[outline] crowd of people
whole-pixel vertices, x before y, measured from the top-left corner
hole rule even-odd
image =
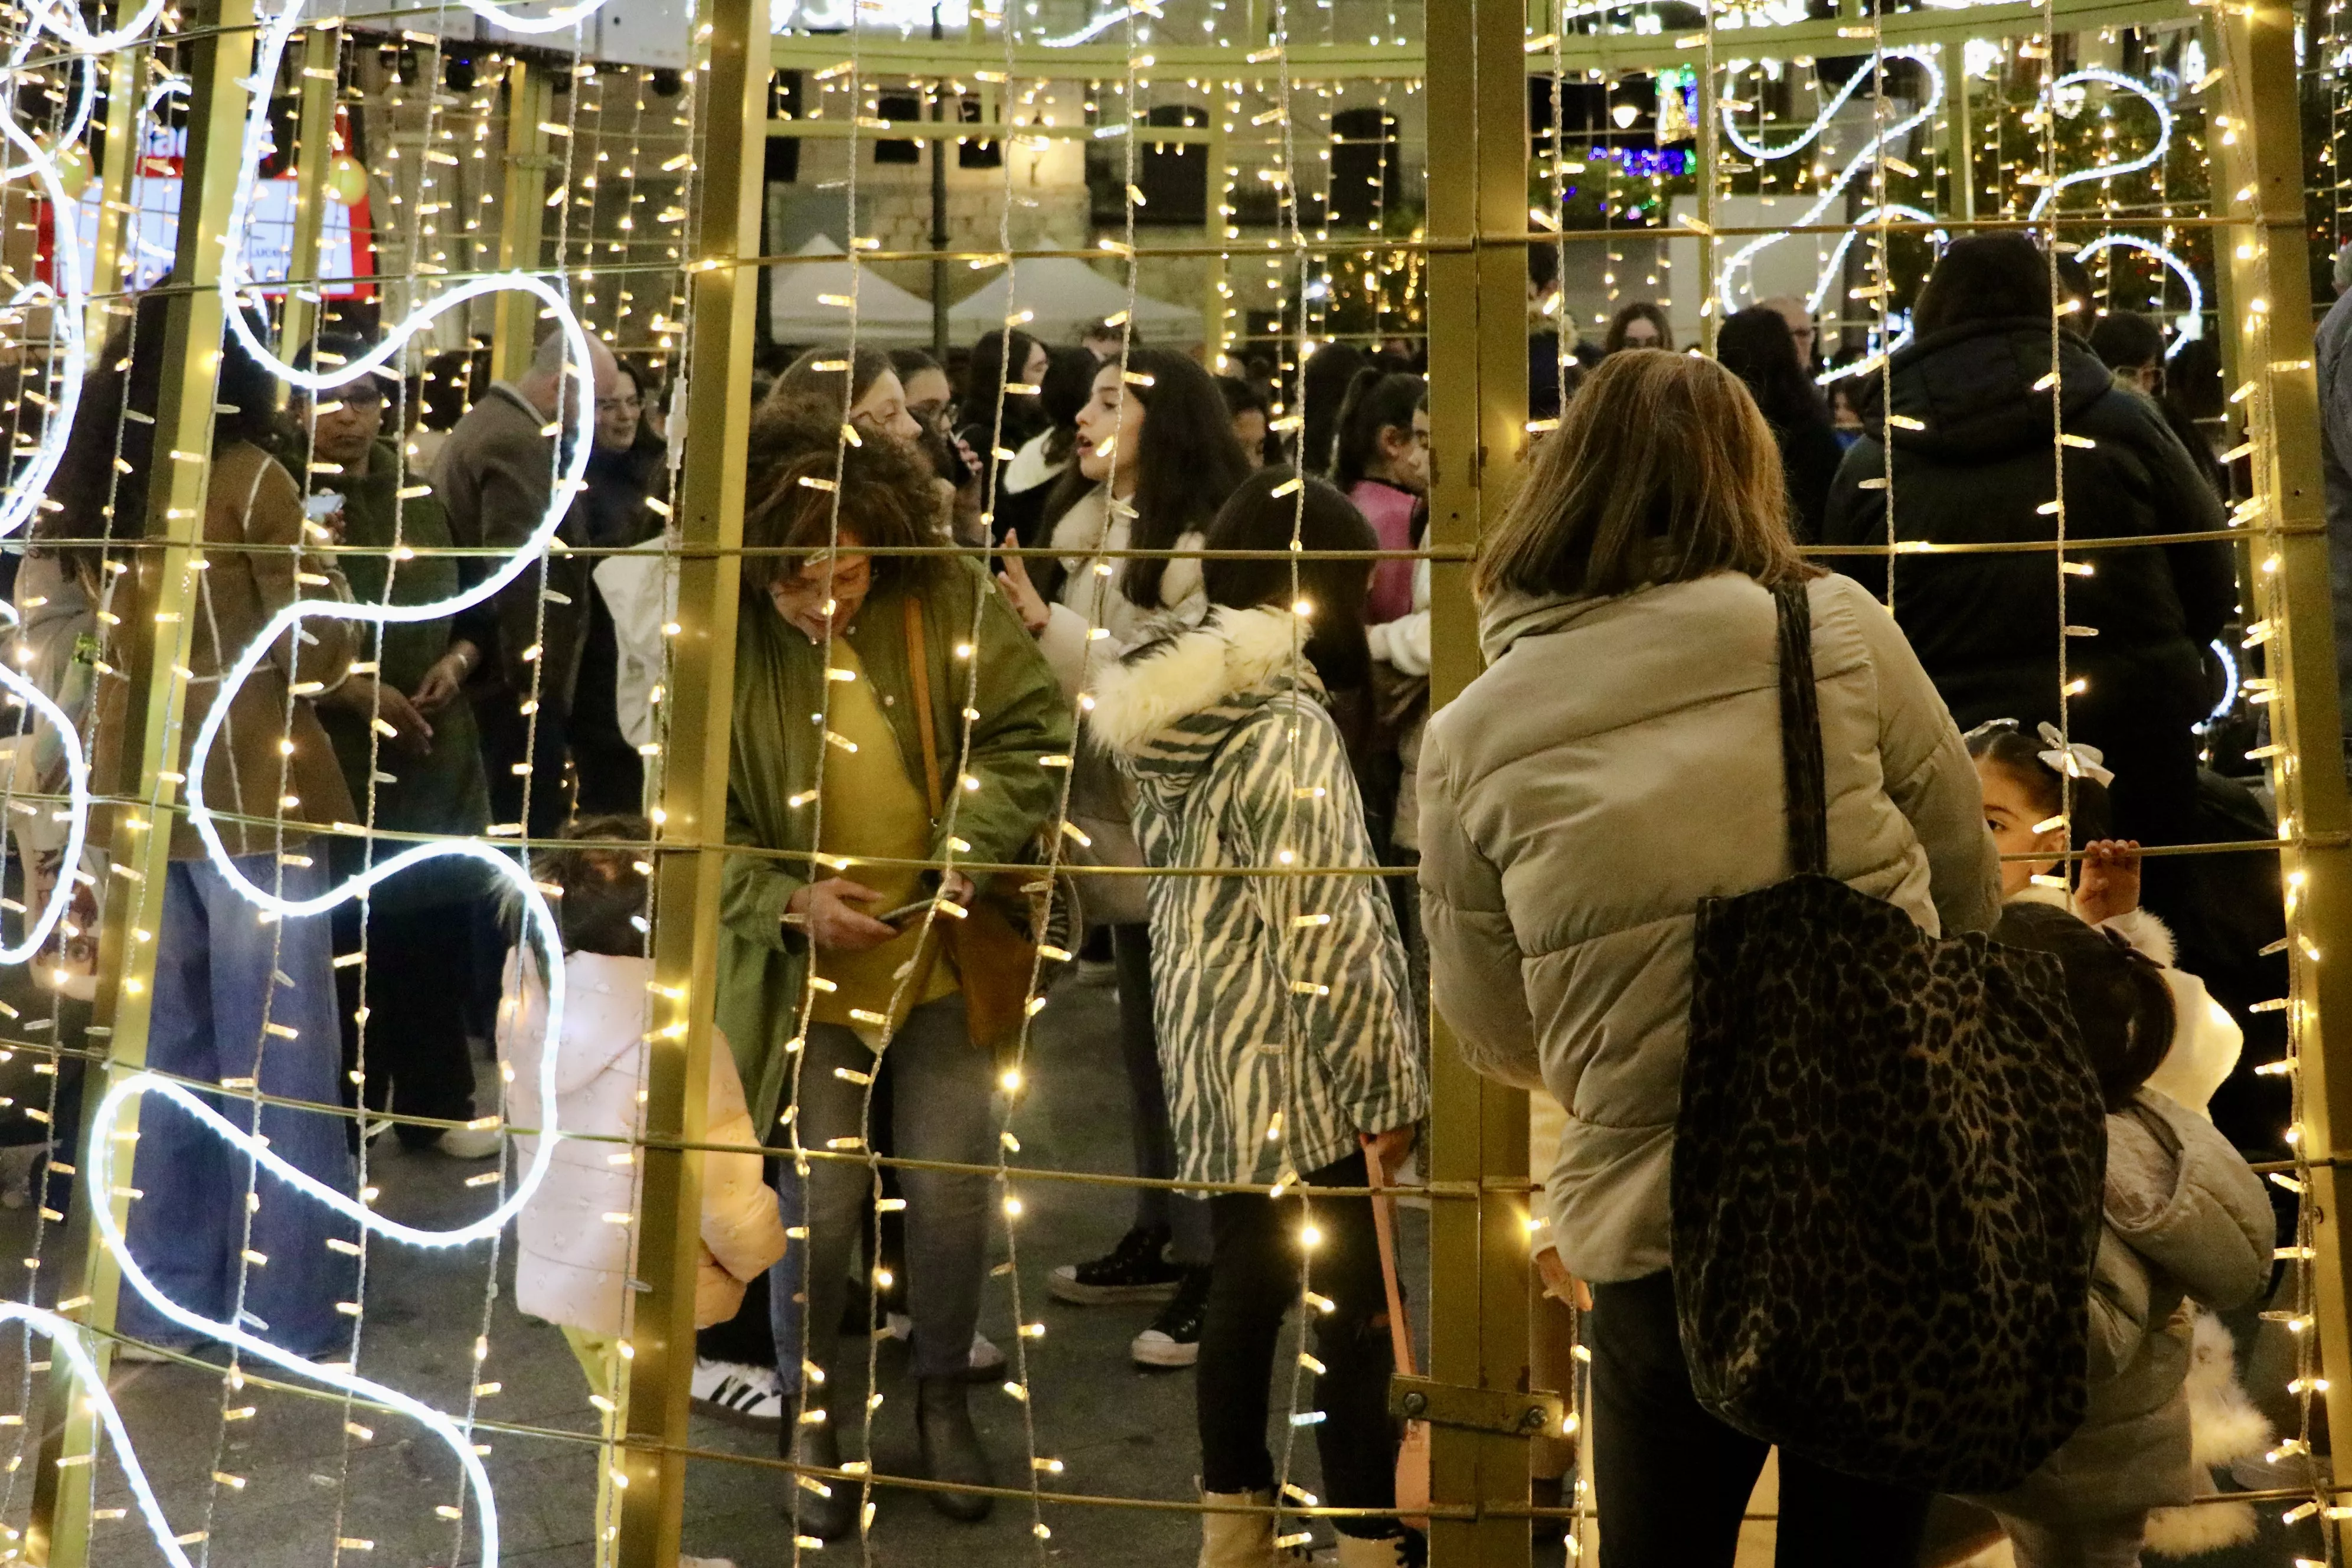
[[[783,1490],[795,1531],[835,1541],[870,1525],[856,1471],[870,1407],[846,1403],[877,1326],[906,1340],[923,1477],[977,1489],[1004,1482],[967,1389],[1005,1364],[980,1327],[1003,1074],[1028,1007],[991,934],[1030,910],[1000,879],[921,867],[1074,862],[1079,920],[1116,989],[1137,1188],[1131,1226],[1107,1253],[1056,1261],[1045,1281],[1071,1305],[1153,1309],[1129,1348],[1152,1372],[1193,1368],[1205,1568],[1273,1568],[1279,1475],[1266,1447],[1277,1337],[1304,1289],[1322,1501],[1347,1568],[1420,1560],[1419,1533],[1396,1518],[1398,1435],[1386,1412],[1393,1268],[1364,1194],[1416,1159],[1433,1005],[1476,1070],[1528,1087],[1538,1185],[1537,1377],[1565,1384],[1569,1306],[1587,1312],[1607,1568],[1728,1563],[1767,1444],[1727,1424],[1695,1392],[1678,1331],[1668,1199],[1701,904],[1788,875],[1776,626],[1801,602],[1819,708],[1828,871],[1927,935],[1978,932],[2049,955],[2105,1114],[2086,1418],[2056,1452],[1973,1500],[2032,1568],[2134,1563],[2150,1514],[2209,1485],[2191,1458],[2185,1301],[2236,1310],[2262,1293],[2278,1219],[2247,1163],[2276,1130],[2215,1108],[2243,1080],[2237,974],[2261,937],[2199,918],[2208,886],[2140,852],[2196,842],[2210,812],[2205,650],[2237,611],[2221,473],[2206,434],[2163,397],[2160,328],[2086,296],[2068,303],[2066,270],[2019,234],[1954,242],[1919,291],[1908,339],[1842,410],[1821,392],[1813,322],[1800,301],[1767,300],[1723,321],[1711,357],[1678,351],[1658,305],[1627,304],[1596,352],[1536,356],[1557,425],[1527,452],[1473,583],[1486,669],[1432,710],[1429,385],[1409,355],[1324,346],[1281,419],[1266,387],[1112,327],[1066,349],[1012,328],[974,343],[957,374],[920,351],[819,346],[769,365],[754,409],[744,492],[712,1086],[714,1137],[801,1152],[712,1159],[706,1174],[697,1399],[770,1425],[801,1478]],[[256,923],[184,826],[158,936],[156,1067],[392,1115],[420,1150],[482,1159],[500,1146],[474,1096],[476,1042],[495,1034],[513,1086],[559,1052],[560,1125],[625,1138],[636,1131],[647,922],[641,749],[656,729],[647,689],[660,679],[661,542],[672,454],[655,379],[592,342],[584,368],[551,333],[511,380],[464,353],[436,361],[409,430],[406,389],[370,378],[274,408],[253,362],[225,342],[186,732],[231,705],[205,778],[242,874],[294,896],[406,841],[318,830],[355,820],[398,835],[521,834],[539,847],[573,997],[559,1037],[483,884],[454,863],[394,879],[340,923]],[[37,668],[93,660],[100,752],[124,737],[128,688],[100,654],[162,587],[140,530],[162,372],[160,297],[142,301],[95,377],[17,592]],[[317,1206],[264,1184],[249,1226],[226,1155],[168,1114],[142,1128],[131,1243],[175,1300],[262,1319],[287,1346],[329,1356],[352,1326],[335,1314],[351,1289]],[[598,1221],[626,1203],[627,1173],[562,1157],[524,1215],[518,1296],[564,1330],[598,1390],[618,1391],[626,1249]],[[1809,1563],[1918,1561],[1930,1493],[1783,1454],[1781,1550]],[[299,594],[415,606],[480,580],[488,559],[446,545],[516,548],[550,510],[561,458],[590,444],[551,552],[472,610],[397,624],[314,621],[224,697],[217,675]],[[350,1190],[341,1124],[278,1105],[253,1114],[295,1163]],[[196,1347],[126,1305],[124,1330],[167,1350]],[[985,1490],[926,1490],[958,1520],[990,1511]],[[363,340],[321,337],[310,363],[350,363]]]

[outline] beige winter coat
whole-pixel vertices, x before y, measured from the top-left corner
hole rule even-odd
[[[2270,1278],[2275,1220],[2261,1183],[2234,1148],[2204,1119],[2153,1090],[2144,1089],[2130,1105],[2108,1117],[2104,1216],[2089,1302],[2089,1412],[2075,1434],[2016,1489],[1977,1500],[2002,1514],[2051,1525],[2104,1520],[2154,1507],[2184,1504],[2206,1484],[2193,1458],[2187,1384],[2193,1343],[2190,1300],[2223,1311],[2249,1301]]]
[[[561,1325],[609,1335],[623,1331],[633,1226],[609,1217],[635,1215],[637,1166],[612,1161],[625,1145],[565,1137],[557,1143],[544,1183],[518,1217],[517,1305],[522,1311]],[[565,959],[566,1001],[556,1068],[556,1126],[562,1131],[603,1140],[633,1136],[641,1129],[640,1090],[646,1069],[646,987],[655,973],[651,960],[573,952]],[[761,1162],[731,1049],[723,1037],[714,1040],[709,1079],[707,1142],[740,1146],[742,1152],[707,1151],[702,1157],[700,1243],[696,1293],[697,1326],[724,1321],[739,1310],[748,1281],[780,1260],[787,1247],[775,1193],[763,1182]],[[510,959],[499,1032],[501,1061],[512,1071],[507,1091],[508,1121],[535,1129],[548,1124],[538,1093],[545,1038],[545,992],[535,977],[521,982]],[[538,1140],[518,1137],[517,1161],[527,1166]]]
[[[1484,607],[1481,644],[1491,667],[1430,721],[1420,763],[1421,879],[1436,1002],[1475,1070],[1553,1095],[1568,1116],[1545,1186],[1551,1241],[1572,1273],[1601,1283],[1635,1279],[1668,1267],[1668,1173],[1686,1040],[1695,913],[1701,898],[1754,891],[1790,876],[1779,730],[1777,621],[1770,595],[1745,575],[1726,574],[1604,599],[1500,597]],[[1998,858],[1984,822],[1977,774],[1948,714],[1887,613],[1850,579],[1824,575],[1809,588],[1829,804],[1829,869],[1854,888],[1896,904],[1930,933],[1989,930],[1999,915]]]

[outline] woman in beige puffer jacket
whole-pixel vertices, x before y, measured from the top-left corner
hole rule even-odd
[[[1419,765],[1422,883],[1435,1002],[1475,1069],[1554,1097],[1566,1117],[1538,1215],[1538,1261],[1591,1282],[1595,1471],[1611,1568],[1728,1563],[1765,1447],[1711,1417],[1695,1401],[1676,1336],[1669,1259],[1668,1186],[1691,999],[1695,917],[1701,900],[1757,890],[1789,877],[1773,584],[1806,581],[1825,761],[1830,872],[1938,934],[1989,930],[2000,913],[1998,870],[1973,765],[1944,706],[1887,613],[1850,579],[1815,573],[1795,553],[1775,442],[1744,387],[1712,361],[1634,351],[1604,361],[1539,447],[1504,519],[1485,535],[1475,576],[1486,670],[1428,723]],[[1906,1562],[1925,1519],[1925,1498],[1838,1477],[1783,1455],[1782,1560],[1824,1564]]]

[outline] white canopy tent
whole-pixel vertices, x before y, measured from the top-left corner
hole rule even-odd
[[[1082,327],[1130,308],[1125,283],[1107,277],[1081,259],[1065,257],[1028,259],[1018,262],[1018,294],[1009,268],[950,309],[948,319],[958,341],[967,341],[991,329],[1002,328],[1013,308],[1035,312],[1023,329],[1050,343],[1074,343]],[[1191,345],[1203,341],[1202,311],[1138,294],[1132,303],[1132,321],[1142,341],[1158,345]]]
[[[836,260],[795,262],[770,268],[771,331],[775,342],[787,344],[838,344],[848,339],[851,312],[845,306],[824,303],[822,295],[847,300],[853,289],[852,266],[836,242],[820,234],[801,247],[797,255],[844,258]],[[929,302],[867,268],[856,279],[857,336],[859,342],[877,347],[929,346],[932,340],[932,312]]]

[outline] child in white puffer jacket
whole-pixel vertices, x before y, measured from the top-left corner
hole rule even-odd
[[[589,1378],[608,1444],[625,1425],[625,1358],[619,1352],[628,1324],[639,1168],[627,1142],[642,1133],[641,1091],[646,1080],[651,960],[643,955],[647,880],[632,848],[591,848],[584,843],[544,854],[533,862],[534,876],[562,890],[555,909],[564,946],[565,1009],[557,1040],[553,1115],[538,1098],[546,1039],[546,994],[536,950],[525,942],[509,963],[499,1035],[509,1124],[561,1130],[544,1183],[518,1217],[517,1304],[522,1311],[560,1325]],[[696,1288],[697,1327],[726,1321],[740,1307],[747,1283],[782,1259],[787,1246],[775,1193],[766,1183],[731,1048],[719,1037],[710,1054],[706,1142],[740,1148],[702,1154],[700,1245]],[[578,840],[643,842],[652,835],[642,817],[608,816],[574,820],[566,836]],[[610,1562],[615,1521],[610,1447],[600,1460],[598,1563]],[[720,1560],[681,1557],[681,1568],[730,1568]],[[537,1139],[518,1134],[518,1159],[529,1162]]]

